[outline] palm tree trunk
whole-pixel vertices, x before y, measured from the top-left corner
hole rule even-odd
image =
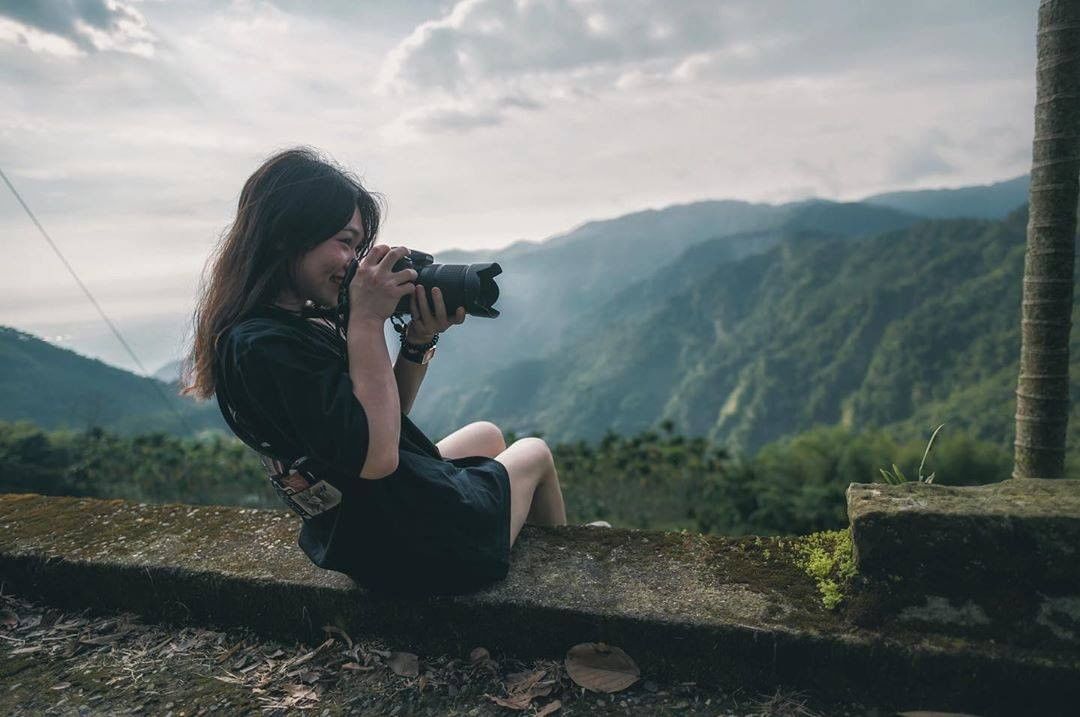
[[[1074,254],[1080,169],[1080,0],[1044,0],[1039,4],[1038,19],[1035,121],[1022,307],[1020,373],[1018,378],[1013,478],[1061,478],[1064,474],[1065,443],[1069,408],[1069,339],[1073,299]]]

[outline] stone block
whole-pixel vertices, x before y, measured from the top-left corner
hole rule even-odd
[[[241,625],[268,635],[322,642],[324,625],[334,625],[354,636],[380,637],[401,651],[466,655],[477,645],[522,659],[537,657],[561,659],[575,643],[603,641],[626,650],[648,678],[691,680],[725,689],[770,692],[779,684],[839,699],[884,702],[990,714],[1035,706],[1048,715],[1080,700],[1080,657],[1075,654],[1006,646],[988,640],[944,638],[930,633],[906,633],[852,626],[842,612],[824,609],[815,581],[791,560],[793,539],[711,536],[683,533],[577,527],[526,527],[513,548],[511,572],[505,580],[474,594],[409,600],[382,596],[358,588],[346,575],[314,568],[296,545],[298,519],[284,511],[172,504],[150,505],[119,501],[0,493],[0,589],[64,606],[102,611],[131,610],[151,620],[218,627]],[[978,620],[977,613],[960,608],[965,620]]]
[[[1052,641],[1080,647],[1080,564],[1077,553],[1080,542],[1080,480],[1008,480],[982,486],[950,486],[912,482],[900,484],[851,484],[846,492],[857,570],[865,587],[857,619],[864,625],[905,625],[952,634],[975,635],[1021,645],[1040,645]]]

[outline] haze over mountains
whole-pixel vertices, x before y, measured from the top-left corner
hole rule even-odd
[[[986,439],[1009,441],[1019,346],[1019,303],[1026,213],[1013,211],[1027,200],[1027,177],[984,187],[877,195],[854,204],[815,200],[775,206],[732,201],[696,202],[589,223],[540,243],[520,242],[497,252],[439,252],[438,263],[500,262],[499,319],[470,318],[444,335],[410,416],[435,440],[472,420],[490,420],[519,434],[542,431],[550,441],[598,440],[607,430],[630,433],[670,418],[685,435],[702,435],[744,451],[819,423],[888,426],[901,433],[923,435],[931,423],[945,422]],[[185,430],[172,412],[145,390],[152,382],[8,330],[0,332],[0,419],[27,418],[45,427],[97,423],[122,430]],[[214,402],[197,406],[175,398],[191,428],[223,427]]]
[[[615,316],[594,331],[563,343],[560,351],[541,360],[517,362],[463,389],[453,424],[465,416],[482,415],[509,429],[542,429],[553,442],[599,439],[608,428],[626,436],[671,418],[680,434],[704,436],[746,451],[820,423],[889,427],[899,436],[925,435],[939,421],[987,440],[1006,442],[1010,437],[1019,345],[1019,309],[1026,215],[1022,209],[1004,220],[925,220],[908,228],[853,240],[802,231],[789,231],[771,251],[701,270],[702,278],[667,291],[654,280],[640,309],[616,316],[617,300],[595,307],[599,316]]]
[[[948,189],[905,191],[880,194],[864,198],[861,202],[889,207],[929,218],[973,218],[1002,219],[1021,204],[1027,202],[1030,178],[1027,174],[995,184]]]

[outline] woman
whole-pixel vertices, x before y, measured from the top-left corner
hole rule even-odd
[[[294,148],[272,156],[246,181],[240,196],[236,219],[220,243],[194,316],[195,335],[184,393],[205,399],[215,394],[224,417],[240,438],[261,454],[276,491],[303,519],[298,543],[315,565],[349,574],[365,588],[401,593],[451,593],[472,591],[507,575],[510,548],[524,524],[565,525],[565,509],[551,452],[543,440],[530,437],[506,446],[499,428],[488,422],[471,423],[434,445],[407,416],[439,334],[465,321],[464,307],[449,317],[437,288],[427,297],[414,269],[391,270],[408,249],[375,244],[381,213],[375,198],[356,179],[309,148]],[[383,332],[385,322],[408,294],[412,320],[401,333],[402,347],[392,367]],[[352,261],[360,259],[347,290],[347,312],[340,285]]]

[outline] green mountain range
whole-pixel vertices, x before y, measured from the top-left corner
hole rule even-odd
[[[1020,206],[1027,203],[1030,179],[1027,174],[1012,179],[988,185],[972,186],[953,189],[944,189],[905,191],[873,195],[862,199],[863,203],[884,206],[920,215],[929,218],[973,218],[1002,219]]]
[[[765,443],[822,424],[887,427],[900,438],[927,436],[935,424],[1011,446],[1019,349],[1019,329],[1026,209],[1001,220],[925,220],[908,228],[855,239],[802,231],[786,231],[772,250],[733,261],[693,266],[693,257],[722,252],[723,238],[696,246],[647,279],[590,310],[600,319],[544,357],[511,364],[487,376],[460,381],[457,404],[439,406],[451,426],[482,416],[518,433],[541,431],[552,442],[599,439],[607,430],[629,435],[670,418],[680,434],[702,436],[750,453]],[[1076,446],[1076,417],[1070,423],[1070,445]],[[1074,397],[1080,373],[1080,365],[1072,366]],[[1073,363],[1080,347],[1073,331]]]
[[[711,253],[709,261],[724,262],[764,251],[776,243],[778,234],[791,229],[820,230],[849,236],[907,226],[920,217],[888,208],[817,201],[776,206],[732,201],[708,201],[634,213],[614,219],[589,223],[539,244],[520,243],[498,252],[442,252],[435,257],[438,263],[457,264],[497,261],[505,272],[496,279],[500,287],[499,319],[472,318],[452,334],[447,335],[438,371],[430,371],[425,391],[455,390],[458,376],[485,374],[517,360],[536,358],[557,348],[566,332],[590,322],[591,309],[624,288],[651,277],[674,258],[710,239],[725,238]]]
[[[495,320],[471,317],[440,339],[437,363],[433,362],[412,410],[416,421],[433,435],[445,435],[473,420],[492,419],[483,400],[507,380],[516,385],[498,400],[513,401],[518,391],[528,391],[531,371],[564,352],[576,337],[601,330],[604,324],[619,318],[636,307],[635,297],[626,291],[645,282],[680,283],[686,276],[767,251],[789,233],[801,232],[850,237],[907,226],[919,221],[919,217],[888,208],[820,201],[775,206],[730,202],[703,202],[638,213],[603,222],[592,222],[543,244],[515,245],[519,248],[492,254],[441,254],[435,258],[439,263],[468,263],[497,260],[505,271],[499,278],[501,315]],[[626,306],[610,303],[615,296],[631,296]]]
[[[439,263],[501,262],[501,316],[494,320],[471,317],[444,337],[410,416],[435,440],[474,420],[490,420],[517,434],[541,432],[552,442],[596,441],[609,431],[631,434],[670,419],[679,433],[705,437],[744,452],[819,424],[887,428],[899,438],[926,437],[937,423],[1007,446],[1011,444],[1019,341],[1019,307],[1026,215],[1022,209],[1001,220],[926,220],[909,211],[944,212],[950,196],[957,212],[994,216],[993,201],[1008,202],[1021,196],[1026,177],[999,185],[870,197],[867,204],[809,201],[777,206],[724,201],[680,205],[587,224],[541,243],[520,242],[497,252],[444,252],[435,257]],[[11,329],[0,330],[0,420],[28,419],[45,428],[102,426],[123,432],[225,430],[214,402],[199,404],[175,396],[176,384],[141,378]]]
[[[28,420],[45,429],[106,427],[125,433],[159,431],[181,435],[189,434],[208,429],[228,430],[215,404],[198,404],[178,396],[176,385],[149,378],[144,378],[104,363],[55,346],[29,334],[7,327],[0,327],[0,420]]]

